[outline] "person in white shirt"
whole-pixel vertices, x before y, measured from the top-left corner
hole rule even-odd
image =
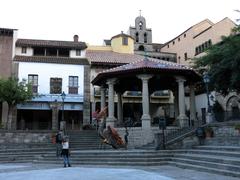
[[[69,142],[68,137],[64,137],[63,139],[62,146],[62,150],[61,154],[63,158],[64,163],[64,167],[67,167],[68,164],[68,167],[72,167],[71,166],[69,159],[70,154],[69,151]]]

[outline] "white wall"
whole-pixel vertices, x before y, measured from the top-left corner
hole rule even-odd
[[[79,81],[78,83],[79,87],[78,92],[79,95],[83,95],[84,89],[84,66],[82,65],[74,65],[43,63],[22,62],[19,62],[19,80],[26,79],[27,81],[28,77],[28,74],[34,74],[38,75],[38,85],[39,83],[38,89],[38,93],[41,94],[50,94],[50,78],[62,78],[62,91],[64,91],[67,95],[68,93],[68,82],[69,76],[78,76]]]
[[[33,49],[28,47],[27,46],[27,50],[26,54],[23,54],[22,51],[22,47],[17,47],[16,46],[15,55],[28,56],[33,56]]]
[[[76,56],[76,50],[70,50],[70,58],[82,58],[86,57],[86,50],[81,50],[81,56]]]

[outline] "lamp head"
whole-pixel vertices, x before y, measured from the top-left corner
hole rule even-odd
[[[66,95],[64,91],[63,91],[61,95],[63,100],[65,99]]]

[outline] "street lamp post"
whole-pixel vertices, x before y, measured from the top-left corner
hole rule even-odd
[[[205,84],[207,93],[207,119],[206,119],[209,124],[212,120],[211,117],[212,119],[211,114],[211,109],[209,97],[209,91],[208,87],[210,80],[208,73],[205,73],[203,76],[203,80]]]
[[[62,116],[60,126],[60,130],[63,130],[65,134],[65,127],[66,125],[64,119],[64,101],[66,97],[66,95],[64,91],[63,91],[61,95],[62,99]]]

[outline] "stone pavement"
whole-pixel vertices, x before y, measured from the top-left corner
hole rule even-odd
[[[112,180],[150,180],[236,180],[239,178],[236,178],[225,176],[207,173],[184,169],[179,168],[171,166],[165,166],[143,167],[107,167],[99,166],[101,167],[93,166],[77,166],[68,168],[64,168],[60,165],[51,165],[23,163],[22,164],[18,163],[19,164],[0,164],[0,179],[7,180],[56,180]]]

